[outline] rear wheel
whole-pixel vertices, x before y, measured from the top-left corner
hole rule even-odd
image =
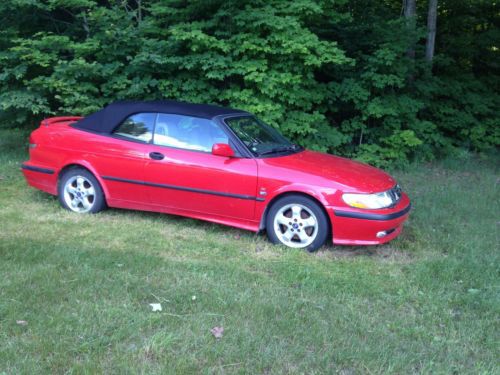
[[[299,195],[290,195],[279,199],[273,204],[268,213],[266,220],[266,229],[269,239],[276,244],[283,244],[289,247],[296,248],[303,248],[311,252],[315,251],[325,243],[329,232],[329,226],[327,218],[320,206],[312,199]]]
[[[95,177],[88,171],[82,168],[72,168],[67,171],[61,176],[58,191],[59,201],[63,207],[74,212],[81,213],[97,213],[106,207],[105,201],[101,186]]]

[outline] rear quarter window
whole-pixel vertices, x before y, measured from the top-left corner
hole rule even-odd
[[[152,138],[155,121],[156,117],[156,113],[139,113],[141,114],[136,114],[129,117],[120,124],[113,132],[114,135],[130,139],[132,140],[146,142],[146,143],[151,142]]]

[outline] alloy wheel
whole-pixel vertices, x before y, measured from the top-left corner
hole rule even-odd
[[[308,246],[314,241],[318,234],[318,220],[312,211],[307,207],[301,204],[289,204],[280,208],[275,215],[273,225],[275,233],[280,242],[290,247],[299,248],[303,248]]]
[[[69,178],[66,182],[63,189],[65,202],[70,210],[81,213],[85,213],[90,211],[95,203],[96,197],[95,189],[91,181],[85,177],[80,175],[76,175]]]

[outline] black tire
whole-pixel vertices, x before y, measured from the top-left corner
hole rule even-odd
[[[330,232],[330,227],[329,222],[322,208],[313,199],[300,195],[295,194],[286,196],[277,200],[270,208],[267,214],[266,221],[266,230],[268,237],[273,244],[282,244],[289,247],[300,248],[313,252],[320,248],[325,243]],[[311,225],[314,221],[316,225]]]
[[[66,209],[78,213],[96,213],[106,208],[106,203],[103,191],[98,181],[93,174],[85,169],[76,167],[67,170],[61,175],[58,186],[58,196],[60,204]]]

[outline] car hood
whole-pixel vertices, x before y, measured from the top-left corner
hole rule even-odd
[[[311,175],[319,178],[328,180],[329,183],[333,182],[352,189],[352,191],[371,193],[384,191],[393,187],[397,183],[391,176],[379,169],[356,161],[328,154],[307,150],[297,153],[285,156],[262,159],[267,165],[280,168],[285,168],[291,172],[294,171],[306,178]]]

